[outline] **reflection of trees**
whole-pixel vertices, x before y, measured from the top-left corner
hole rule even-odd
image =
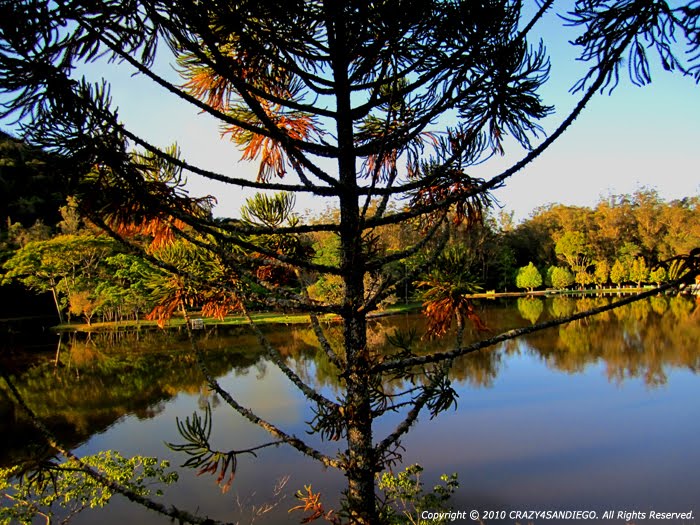
[[[670,308],[673,315],[678,321],[682,321],[686,320],[690,317],[692,312],[694,311],[692,302],[681,296],[675,296],[670,299]],[[697,312],[697,306],[696,309]]]
[[[664,369],[669,366],[695,369],[699,359],[697,350],[700,332],[697,309],[692,301],[682,296],[670,297],[657,296],[647,301],[639,301],[589,319],[573,322],[555,329],[526,336],[527,346],[551,367],[568,373],[581,372],[588,365],[603,360],[606,364],[610,380],[619,381],[632,377],[640,377],[649,385],[663,384],[666,380]],[[527,316],[540,318],[546,313],[553,318],[608,304],[611,299],[604,297],[577,297],[556,296],[545,301],[538,299],[526,299],[504,306],[503,302],[481,308],[479,314],[492,331],[504,331],[532,322]],[[292,332],[294,340],[294,364],[307,381],[317,386],[338,388],[339,382],[336,369],[321,352],[315,352],[314,337],[309,328],[295,328]],[[512,342],[498,348],[464,356],[455,362],[451,376],[453,380],[479,386],[490,386],[499,371],[504,355],[519,351],[520,343]],[[385,338],[399,329],[407,332],[413,327],[421,340],[417,352],[425,354],[443,350],[452,343],[449,338],[434,340],[420,337],[425,333],[425,325],[419,316],[398,316],[383,318],[374,322],[372,330],[377,338],[382,337],[381,353],[396,352]],[[483,337],[483,333],[473,330],[465,330],[465,344]],[[325,330],[332,344],[339,340],[340,332],[333,325]],[[393,385],[397,389],[403,385]]]
[[[524,297],[517,300],[517,306],[522,318],[534,325],[543,313],[544,307],[544,303],[540,299],[532,297]]]
[[[176,330],[165,331],[97,334],[89,338],[74,338],[61,345],[58,368],[54,366],[54,355],[47,353],[32,366],[15,367],[14,381],[27,403],[69,444],[75,445],[129,413],[148,419],[162,410],[166,402],[180,392],[187,392],[198,397],[202,405],[209,401],[216,403],[190,353],[186,336]],[[587,365],[603,361],[611,382],[639,376],[648,386],[666,383],[668,367],[696,370],[700,365],[700,311],[693,301],[681,296],[668,298],[659,296],[647,301],[624,306],[605,316],[599,316],[526,336],[526,345],[512,341],[491,350],[463,356],[455,361],[451,373],[451,380],[476,386],[492,386],[506,356],[526,349],[554,369],[571,373],[583,371]],[[254,336],[241,328],[220,329],[200,334],[199,343],[204,352],[207,366],[214,376],[253,374],[260,379],[266,375],[266,362]],[[338,390],[341,382],[337,370],[324,352],[319,352],[313,331],[304,325],[286,328],[266,327],[267,335],[282,352],[287,364],[296,370],[303,379],[316,387]],[[13,407],[3,386],[0,390],[0,442],[2,449],[0,465],[16,462],[29,442],[40,440],[33,428]],[[398,351],[390,345],[388,335],[416,330],[417,353],[428,354],[441,350],[453,343],[446,338],[437,340],[424,338],[425,324],[421,317],[401,315],[373,320],[372,332],[384,355]],[[522,305],[496,303],[481,307],[479,315],[492,331],[502,331],[526,325]],[[538,317],[544,314],[553,317],[606,303],[608,298],[556,298],[537,301]],[[341,336],[339,325],[323,327],[331,344],[336,345]],[[397,392],[409,386],[404,380],[387,383],[386,392]],[[465,344],[485,336],[476,330],[464,332]],[[414,381],[423,382],[424,378],[417,376]]]
[[[318,343],[311,329],[304,327],[295,327],[286,333],[286,343],[278,345],[288,358],[287,364],[293,367],[304,381],[316,387],[329,387],[338,391],[342,380],[338,376],[337,368],[329,361],[325,353],[318,351]],[[399,331],[406,333],[415,330],[417,342],[415,352],[422,355],[444,350],[446,346],[453,343],[454,332],[444,338],[434,339],[425,337],[426,329],[425,319],[418,315],[385,316],[371,322],[367,335],[375,341],[373,347],[383,355],[393,354],[398,350],[390,344],[388,336],[394,335]],[[497,350],[466,355],[456,360],[449,376],[454,380],[470,383],[476,386],[490,386],[498,373],[502,357]],[[494,330],[518,325],[519,317],[515,309],[491,308],[479,312],[480,317]],[[339,344],[342,339],[342,332],[339,325],[331,325],[325,328],[325,334],[332,346]],[[483,337],[483,333],[471,327],[465,327],[464,342],[468,343]],[[385,390],[390,393],[399,391],[407,386],[404,381],[388,381]],[[418,376],[417,381],[424,379]]]
[[[126,414],[133,414],[140,418],[150,418],[162,411],[166,402],[180,392],[199,393],[204,384],[204,379],[188,349],[188,344],[174,332],[155,332],[148,334],[99,334],[86,338],[75,338],[61,345],[57,367],[52,356],[22,370],[15,370],[13,381],[27,403],[66,443],[73,445],[104,429]],[[25,450],[29,442],[41,440],[29,421],[25,421],[22,412],[10,411],[11,404],[4,382],[0,390],[0,433],[3,437],[0,465],[16,460],[17,450]],[[212,375],[221,376],[231,370],[246,371],[260,362],[260,352],[226,351],[217,348],[231,337],[210,338],[212,345],[203,340],[203,346],[208,348],[206,360]]]
[[[650,304],[651,308],[655,313],[659,315],[663,315],[668,309],[668,303],[665,297],[661,296],[657,296],[650,299]]]
[[[455,361],[450,375],[451,379],[461,382],[465,382],[474,386],[486,387],[490,387],[498,374],[503,358],[501,353],[497,351],[488,351],[484,352],[479,352],[469,355],[463,356]]]
[[[573,314],[575,310],[575,300],[566,296],[556,296],[549,302],[549,311],[552,317],[557,318],[562,318]]]
[[[555,369],[571,372],[583,370],[586,365],[601,361],[605,363],[609,380],[622,381],[627,378],[640,377],[650,386],[664,384],[667,379],[666,368],[672,367],[696,370],[700,362],[698,347],[700,336],[697,308],[690,299],[680,296],[669,298],[657,297],[623,306],[607,317],[599,316],[559,327],[558,338],[553,338],[549,331],[527,339],[530,348],[546,360],[547,364]],[[608,299],[600,298],[577,299],[576,311],[598,305]],[[553,304],[550,311],[556,311]]]

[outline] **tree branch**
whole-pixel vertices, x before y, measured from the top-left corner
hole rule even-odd
[[[0,376],[4,379],[17,403],[35,427],[43,436],[49,445],[67,458],[76,462],[83,472],[104,486],[122,495],[131,501],[149,509],[178,521],[198,525],[232,525],[234,524],[217,521],[206,517],[195,516],[174,506],[168,507],[149,498],[140,495],[127,488],[86,464],[72,452],[61,445],[55,436],[26,404],[21,395],[14,385],[4,368],[0,368]]]
[[[259,343],[265,350],[267,355],[275,364],[303,394],[309,399],[314,401],[332,411],[338,411],[339,405],[326,398],[304,383],[294,371],[293,371],[285,364],[278,351],[273,347],[257,325],[250,316],[248,311],[243,305],[243,314],[247,321],[249,326],[257,338]]]
[[[587,318],[658,294],[664,291],[676,288],[682,284],[691,283],[700,272],[696,270],[681,278],[665,284],[655,289],[639,293],[604,306],[591,309],[576,314],[526,327],[511,330],[490,338],[447,352],[438,352],[433,354],[386,361],[374,365],[372,372],[385,372],[391,370],[405,369],[413,366],[449,360],[490,347],[496,344],[550,328],[566,324],[576,320]]]
[[[214,391],[226,401],[233,409],[251,422],[264,429],[271,435],[296,449],[305,455],[310,457],[320,462],[324,465],[328,467],[340,468],[340,462],[316,450],[297,437],[286,433],[274,425],[261,418],[249,409],[236,402],[230,394],[222,388],[216,379],[212,376],[203,360],[203,356],[194,341],[190,328],[186,327],[190,339],[191,347],[197,359],[198,364],[210,387]]]

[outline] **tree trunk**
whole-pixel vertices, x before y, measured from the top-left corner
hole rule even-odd
[[[462,346],[463,341],[463,337],[465,325],[463,313],[457,309],[455,313],[456,323],[457,327],[456,340],[456,347],[459,348]]]
[[[341,162],[341,178],[344,182],[346,193],[341,199],[341,267],[345,288],[343,316],[344,324],[344,341],[347,365],[345,372],[347,395],[345,404],[348,448],[347,468],[348,488],[347,497],[351,523],[362,525],[376,524],[377,520],[374,481],[377,465],[373,450],[372,419],[370,397],[370,381],[369,372],[371,363],[366,338],[366,312],[364,306],[364,278],[366,259],[362,245],[362,231],[354,173],[354,156],[348,163]]]
[[[336,105],[336,123],[337,129],[340,220],[339,229],[341,249],[340,269],[345,288],[342,315],[344,326],[344,341],[346,357],[346,368],[343,373],[346,381],[345,420],[347,431],[348,452],[346,471],[348,482],[347,500],[351,524],[368,525],[377,524],[376,499],[374,489],[374,475],[377,469],[372,443],[372,416],[370,406],[369,368],[370,358],[366,343],[366,313],[364,305],[364,276],[367,257],[362,248],[362,227],[358,197],[355,143],[349,75],[351,59],[347,47],[348,41],[346,13],[339,3],[326,2],[328,28]]]
[[[359,210],[351,204],[344,207],[349,224],[341,233],[343,274],[345,287],[344,340],[347,363],[346,378],[347,396],[345,405],[346,413],[348,452],[347,464],[348,492],[347,497],[351,523],[365,525],[377,523],[374,477],[377,470],[376,460],[373,449],[372,420],[370,396],[369,371],[371,363],[366,338],[366,314],[363,306],[364,298],[364,285],[363,281],[365,262],[360,240],[359,223]]]
[[[182,299],[180,302],[180,306],[183,317],[184,320],[187,327],[189,327],[189,322],[190,322],[189,318],[184,301]]]
[[[348,463],[346,475],[348,479],[348,489],[347,500],[351,523],[365,525],[373,524],[377,522],[374,484],[377,468],[373,449],[372,418],[370,410],[370,400],[366,359],[360,359],[353,371],[349,374],[347,384],[347,401],[346,405],[347,421]]]
[[[59,304],[55,287],[51,286],[51,290],[55,305],[56,306],[60,324],[64,324],[64,318]]]

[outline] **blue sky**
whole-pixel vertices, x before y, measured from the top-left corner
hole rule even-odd
[[[553,202],[575,205],[593,205],[603,195],[633,192],[641,187],[655,187],[663,198],[671,199],[700,194],[700,87],[691,80],[656,69],[651,85],[639,88],[624,79],[611,95],[598,95],[574,124],[547,152],[521,172],[510,178],[505,186],[493,194],[506,211],[513,211],[517,220],[526,218],[534,208]],[[121,119],[129,128],[162,147],[177,140],[187,161],[230,175],[255,179],[257,165],[238,161],[241,155],[229,141],[220,138],[216,122],[161,90],[146,78],[131,75],[126,65],[118,67],[102,62],[85,67],[81,72],[94,79],[103,76],[112,84],[113,99]],[[552,130],[578,98],[567,92],[582,70],[558,20],[551,12],[539,32],[544,38],[552,61],[551,81],[542,92],[544,102],[556,106],[556,114],[545,121],[545,129]],[[192,195],[211,194],[218,198],[217,215],[226,216],[236,215],[247,193],[238,188],[204,180],[190,174],[189,185]],[[496,158],[481,166],[476,174],[488,178],[526,153],[513,146],[503,158]],[[298,209],[320,210],[331,203],[318,198],[310,199],[298,198]],[[176,76],[164,60],[156,66],[171,78]]]

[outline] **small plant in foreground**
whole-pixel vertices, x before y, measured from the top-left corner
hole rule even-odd
[[[437,524],[447,523],[447,518],[427,520],[420,518],[424,511],[429,511],[433,513],[448,512],[451,508],[448,503],[453,494],[459,486],[456,473],[449,475],[443,474],[440,479],[442,483],[434,486],[432,491],[425,492],[421,479],[422,467],[416,463],[395,475],[387,471],[380,476],[378,486],[384,495],[383,508],[379,510],[383,523],[394,525],[409,523],[414,525]]]
[[[102,507],[109,503],[113,493],[110,489],[87,474],[83,468],[73,458],[62,463],[46,462],[41,469],[21,474],[18,467],[0,469],[0,500],[4,500],[0,510],[0,524],[5,525],[12,523],[31,524],[37,516],[44,518],[46,524],[57,523],[66,524],[77,514],[88,508]],[[168,485],[177,481],[178,477],[177,472],[168,472],[169,463],[152,457],[137,456],[126,459],[117,452],[108,450],[81,459],[84,464],[98,471],[139,495],[146,496],[152,494],[149,485],[160,484]],[[162,491],[158,488],[154,494],[162,496]],[[61,521],[54,521],[55,517]]]
[[[431,492],[426,493],[420,478],[424,468],[415,463],[396,475],[390,472],[386,472],[378,476],[378,487],[381,492],[379,514],[381,523],[387,525],[404,525],[408,523],[415,525],[440,524],[448,523],[447,515],[452,508],[447,503],[459,486],[456,473],[449,475],[443,474],[440,479],[443,483],[435,486]],[[288,512],[301,511],[308,514],[300,520],[302,524],[321,519],[334,525],[340,525],[343,512],[335,514],[333,510],[326,510],[321,500],[321,492],[314,493],[310,485],[306,485],[303,491],[299,491],[294,495],[302,504],[292,508]],[[445,518],[422,519],[421,515],[428,510],[433,517],[437,514],[445,513]]]

